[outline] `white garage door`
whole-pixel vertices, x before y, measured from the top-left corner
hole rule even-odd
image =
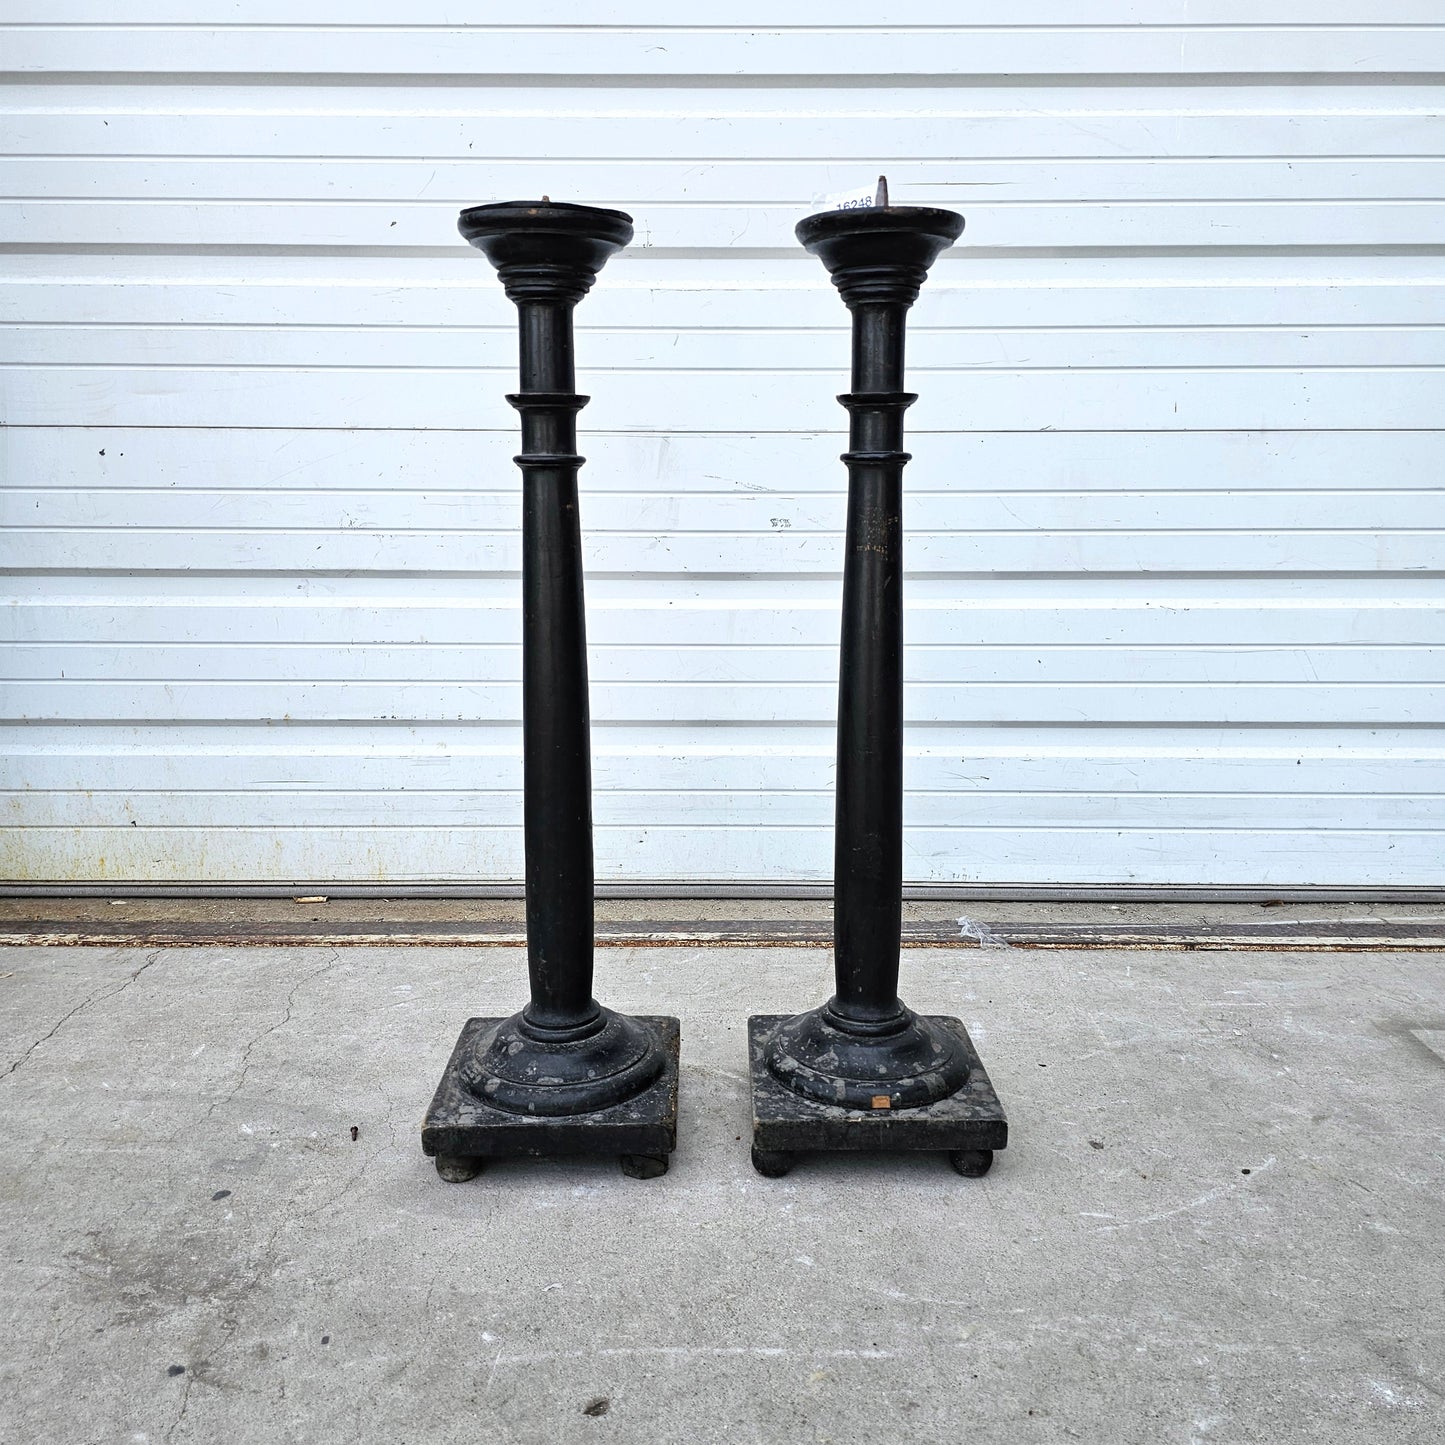
[[[969,226],[914,308],[908,490],[908,876],[917,882],[1417,885],[1438,882],[1445,779],[1439,658],[1445,270],[1439,0],[1014,0],[1008,4],[536,0],[519,7],[418,0],[7,0],[4,29],[5,498],[17,644],[6,651],[8,878],[37,880],[510,880],[520,876],[518,577],[513,308],[453,227],[462,203],[539,194],[629,209],[638,235],[578,311],[587,548],[600,880],[806,881],[828,878],[841,551],[846,311],[791,229],[818,195],[890,175],[895,199],[958,207]]]

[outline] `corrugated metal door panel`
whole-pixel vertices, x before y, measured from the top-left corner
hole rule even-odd
[[[895,197],[964,209],[967,242],[941,261],[914,313],[908,531],[908,876],[919,882],[1404,885],[1438,883],[1445,741],[1440,664],[1445,215],[1437,117],[1445,34],[1432,3],[1032,0],[958,17],[935,0],[889,8],[800,0],[755,6],[536,3],[521,24],[464,26],[437,0],[357,0],[342,21],[316,1],[13,0],[0,27],[11,83],[0,86],[5,558],[14,578],[4,661],[6,877],[164,881],[513,879],[520,875],[517,612],[512,313],[489,271],[454,235],[459,204],[538,191],[633,210],[639,233],[579,312],[587,536],[600,878],[731,881],[828,877],[844,416],[847,315],[790,228],[820,194],[889,173]]]

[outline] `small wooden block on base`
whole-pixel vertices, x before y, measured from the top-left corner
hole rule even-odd
[[[452,1181],[474,1175],[488,1159],[622,1156],[624,1172],[635,1178],[656,1177],[666,1172],[668,1157],[676,1146],[680,1036],[680,1022],[674,1017],[639,1016],[636,1021],[650,1027],[663,1047],[666,1063],[659,1078],[641,1093],[618,1104],[591,1113],[548,1117],[517,1114],[494,1108],[472,1094],[461,1083],[457,1067],[478,1037],[504,1020],[496,1018],[470,1018],[464,1026],[425,1117],[422,1130],[422,1152],[437,1159],[439,1174]]]
[[[986,1172],[994,1151],[1006,1148],[1009,1129],[1003,1109],[962,1021],[946,1016],[928,1016],[930,1023],[960,1038],[971,1070],[967,1082],[955,1093],[930,1105],[895,1110],[889,1107],[861,1110],[820,1103],[791,1091],[771,1074],[765,1060],[765,1049],[775,1029],[789,1019],[790,1015],[761,1015],[748,1019],[753,1106],[753,1159],[760,1172],[773,1176],[788,1172],[796,1154],[811,1152],[948,1152],[960,1174],[978,1175]],[[888,1094],[880,1092],[880,1101],[886,1105]]]

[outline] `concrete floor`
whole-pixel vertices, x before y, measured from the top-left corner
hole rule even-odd
[[[1015,1141],[984,1181],[960,1180],[942,1159],[815,1159],[775,1182],[748,1166],[745,1015],[805,1007],[826,995],[830,957],[822,950],[605,949],[597,992],[616,1007],[681,1014],[685,1040],[680,1148],[667,1178],[631,1182],[611,1163],[502,1165],[466,1185],[443,1185],[418,1149],[418,1122],[463,1019],[520,1003],[523,957],[512,949],[11,949],[0,953],[1,1440],[22,1442],[729,1442],[880,1442],[1392,1445],[1445,1438],[1442,1097],[1445,1092],[1445,968],[1430,955],[1060,953],[920,950],[905,955],[905,995],[916,1008],[963,1015],[1009,1109]]]

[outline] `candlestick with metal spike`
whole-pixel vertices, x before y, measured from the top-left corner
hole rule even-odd
[[[898,998],[902,876],[903,723],[902,538],[903,411],[917,398],[903,390],[906,316],[935,258],[962,233],[964,218],[945,210],[887,205],[887,181],[880,176],[876,206],[819,213],[798,223],[797,239],[826,265],[852,316],[852,389],[839,399],[850,413],[850,449],[842,456],[849,472],[838,717],[834,900],[836,993],[827,1004],[795,1017],[759,1016],[750,1019],[755,1168],[772,1177],[788,1172],[799,1152],[811,1150],[947,1151],[960,1174],[981,1175],[1008,1139],[1004,1113],[961,1020],[917,1015]]]

